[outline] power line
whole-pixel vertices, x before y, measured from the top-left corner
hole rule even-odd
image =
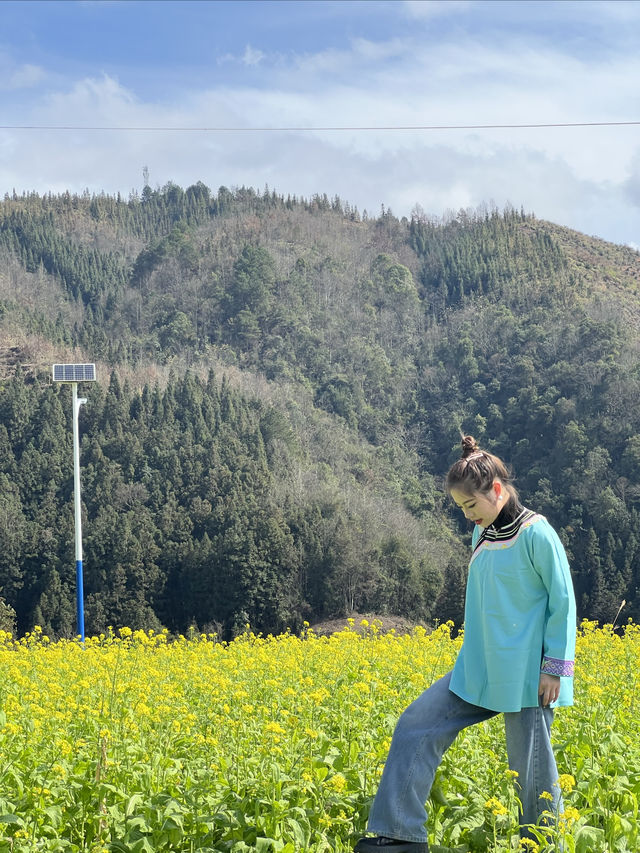
[[[0,125],[0,130],[11,131],[90,131],[104,132],[108,131],[129,132],[193,132],[226,133],[231,132],[244,133],[267,132],[316,132],[365,131],[370,132],[385,131],[430,131],[455,130],[524,129],[567,128],[635,126],[640,126],[640,121],[605,121],[603,122],[562,122],[511,124],[429,125],[339,126],[284,126],[268,127],[212,126],[208,127],[162,126],[92,126],[70,125]]]

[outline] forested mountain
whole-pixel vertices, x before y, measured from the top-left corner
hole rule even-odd
[[[640,294],[640,253],[563,229],[516,210],[463,211],[437,220],[417,209],[408,221],[386,212],[370,217],[335,198],[294,199],[245,189],[213,193],[202,183],[185,189],[172,185],[129,197],[13,195],[0,204],[0,521],[0,595],[16,612],[19,632],[39,623],[52,634],[73,634],[75,622],[70,392],[49,381],[52,361],[96,360],[100,383],[82,388],[89,402],[80,410],[87,631],[102,631],[109,625],[212,629],[229,636],[249,622],[258,630],[275,631],[355,609],[403,614],[419,620],[460,619],[469,532],[441,494],[441,477],[457,455],[461,428],[513,463],[523,501],[548,516],[568,547],[581,615],[610,622],[626,598],[625,615],[640,619]]]

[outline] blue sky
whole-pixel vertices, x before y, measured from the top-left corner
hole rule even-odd
[[[3,1],[0,11],[0,190],[128,192],[141,189],[145,165],[153,187],[172,181],[184,186],[201,180],[212,188],[247,185],[305,197],[324,192],[377,215],[383,205],[405,216],[417,205],[433,216],[480,205],[510,203],[545,218],[612,241],[640,247],[640,126],[431,130],[320,130],[316,128],[388,128],[442,125],[521,124],[640,121],[640,1],[591,0],[469,2],[465,0],[381,0],[214,2],[183,0],[27,2]],[[23,127],[74,127],[70,130],[16,129]],[[205,127],[243,130],[188,131]],[[173,128],[161,131],[135,130],[142,127]]]

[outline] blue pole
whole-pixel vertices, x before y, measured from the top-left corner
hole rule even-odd
[[[78,630],[77,632],[81,639],[82,644],[85,640],[84,621],[83,590],[83,564],[82,560],[76,560],[76,575],[77,597],[77,620]]]

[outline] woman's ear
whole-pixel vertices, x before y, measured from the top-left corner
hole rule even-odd
[[[493,488],[496,500],[501,500],[504,496],[503,491],[503,485],[500,480],[496,479],[493,483]]]

